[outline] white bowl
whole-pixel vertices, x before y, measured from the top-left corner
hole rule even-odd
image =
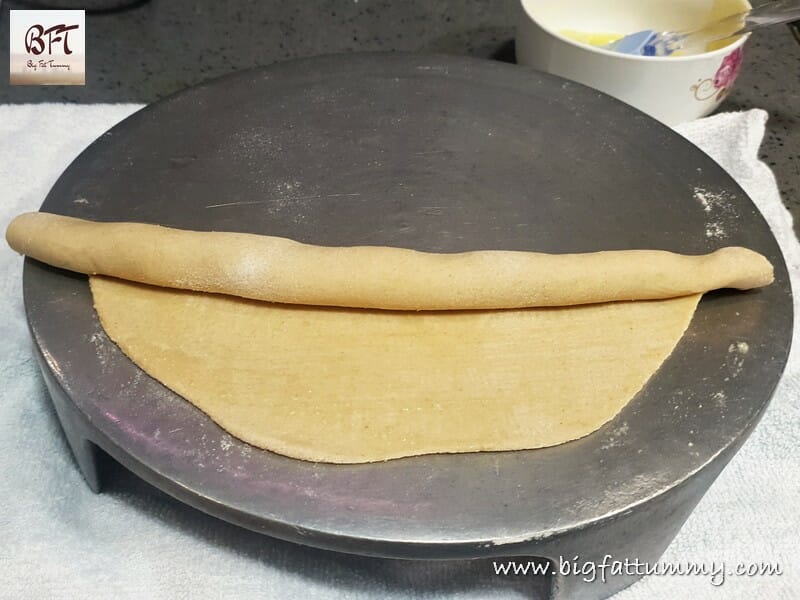
[[[518,23],[516,41],[517,62],[582,83],[611,95],[645,112],[670,126],[704,116],[715,110],[730,91],[741,67],[743,48],[748,36],[743,36],[728,46],[713,51],[687,56],[653,57],[633,56],[614,52],[572,40],[559,33],[565,30],[625,34],[646,29],[662,30],[683,30],[700,27],[715,19],[749,9],[751,4],[744,0],[521,0],[521,12]]]

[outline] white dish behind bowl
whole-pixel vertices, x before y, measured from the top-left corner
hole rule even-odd
[[[607,93],[634,106],[669,125],[673,125],[707,115],[715,109],[729,93],[741,66],[742,48],[746,41],[746,36],[727,46],[711,52],[685,56],[657,57],[633,56],[612,52],[568,39],[559,32],[566,30],[626,34],[644,29],[677,30],[701,27],[710,21],[749,9],[748,0],[609,0],[601,2],[594,0],[521,0],[521,9],[517,28],[516,45],[517,62],[579,82]]]

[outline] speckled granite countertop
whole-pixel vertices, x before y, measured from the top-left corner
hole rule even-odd
[[[317,0],[313,2],[271,0],[257,1],[149,0],[120,11],[87,15],[87,85],[83,87],[10,87],[6,78],[0,92],[0,103],[45,102],[151,102],[180,89],[235,70],[298,57],[335,52],[389,50],[454,53],[507,60],[511,57],[517,0]],[[759,107],[769,111],[768,134],[761,153],[776,174],[786,204],[795,215],[796,227],[800,216],[800,46],[783,26],[756,33],[748,46],[746,64],[737,86],[721,110],[737,110]],[[23,2],[10,0],[3,3],[0,24],[3,55],[8,56],[8,9],[33,7]],[[53,0],[52,6],[65,3]]]

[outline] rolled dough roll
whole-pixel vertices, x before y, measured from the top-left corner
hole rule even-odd
[[[322,247],[270,236],[226,232],[196,232],[138,223],[102,223],[45,213],[26,213],[16,218],[5,233],[9,244],[17,251],[55,266],[91,275],[105,275],[158,286],[233,295],[251,299],[290,304],[408,310],[491,309],[577,305],[611,301],[661,299],[696,294],[719,288],[750,289],[768,284],[773,280],[772,266],[762,255],[741,247],[726,247],[706,255],[690,256],[655,250],[632,250],[560,255],[502,250],[439,254],[387,247]]]

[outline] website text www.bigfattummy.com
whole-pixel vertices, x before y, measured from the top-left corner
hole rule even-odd
[[[560,557],[556,560],[533,559],[529,560],[513,559],[491,561],[495,575],[512,576],[578,576],[588,583],[599,581],[605,583],[608,577],[623,576],[694,576],[707,577],[712,586],[722,586],[728,577],[782,576],[782,569],[778,563],[762,562],[740,562],[727,565],[725,561],[699,562],[663,562],[650,563],[634,558],[614,559],[612,555],[605,555],[600,562],[581,560],[580,556],[575,556],[571,559]]]

